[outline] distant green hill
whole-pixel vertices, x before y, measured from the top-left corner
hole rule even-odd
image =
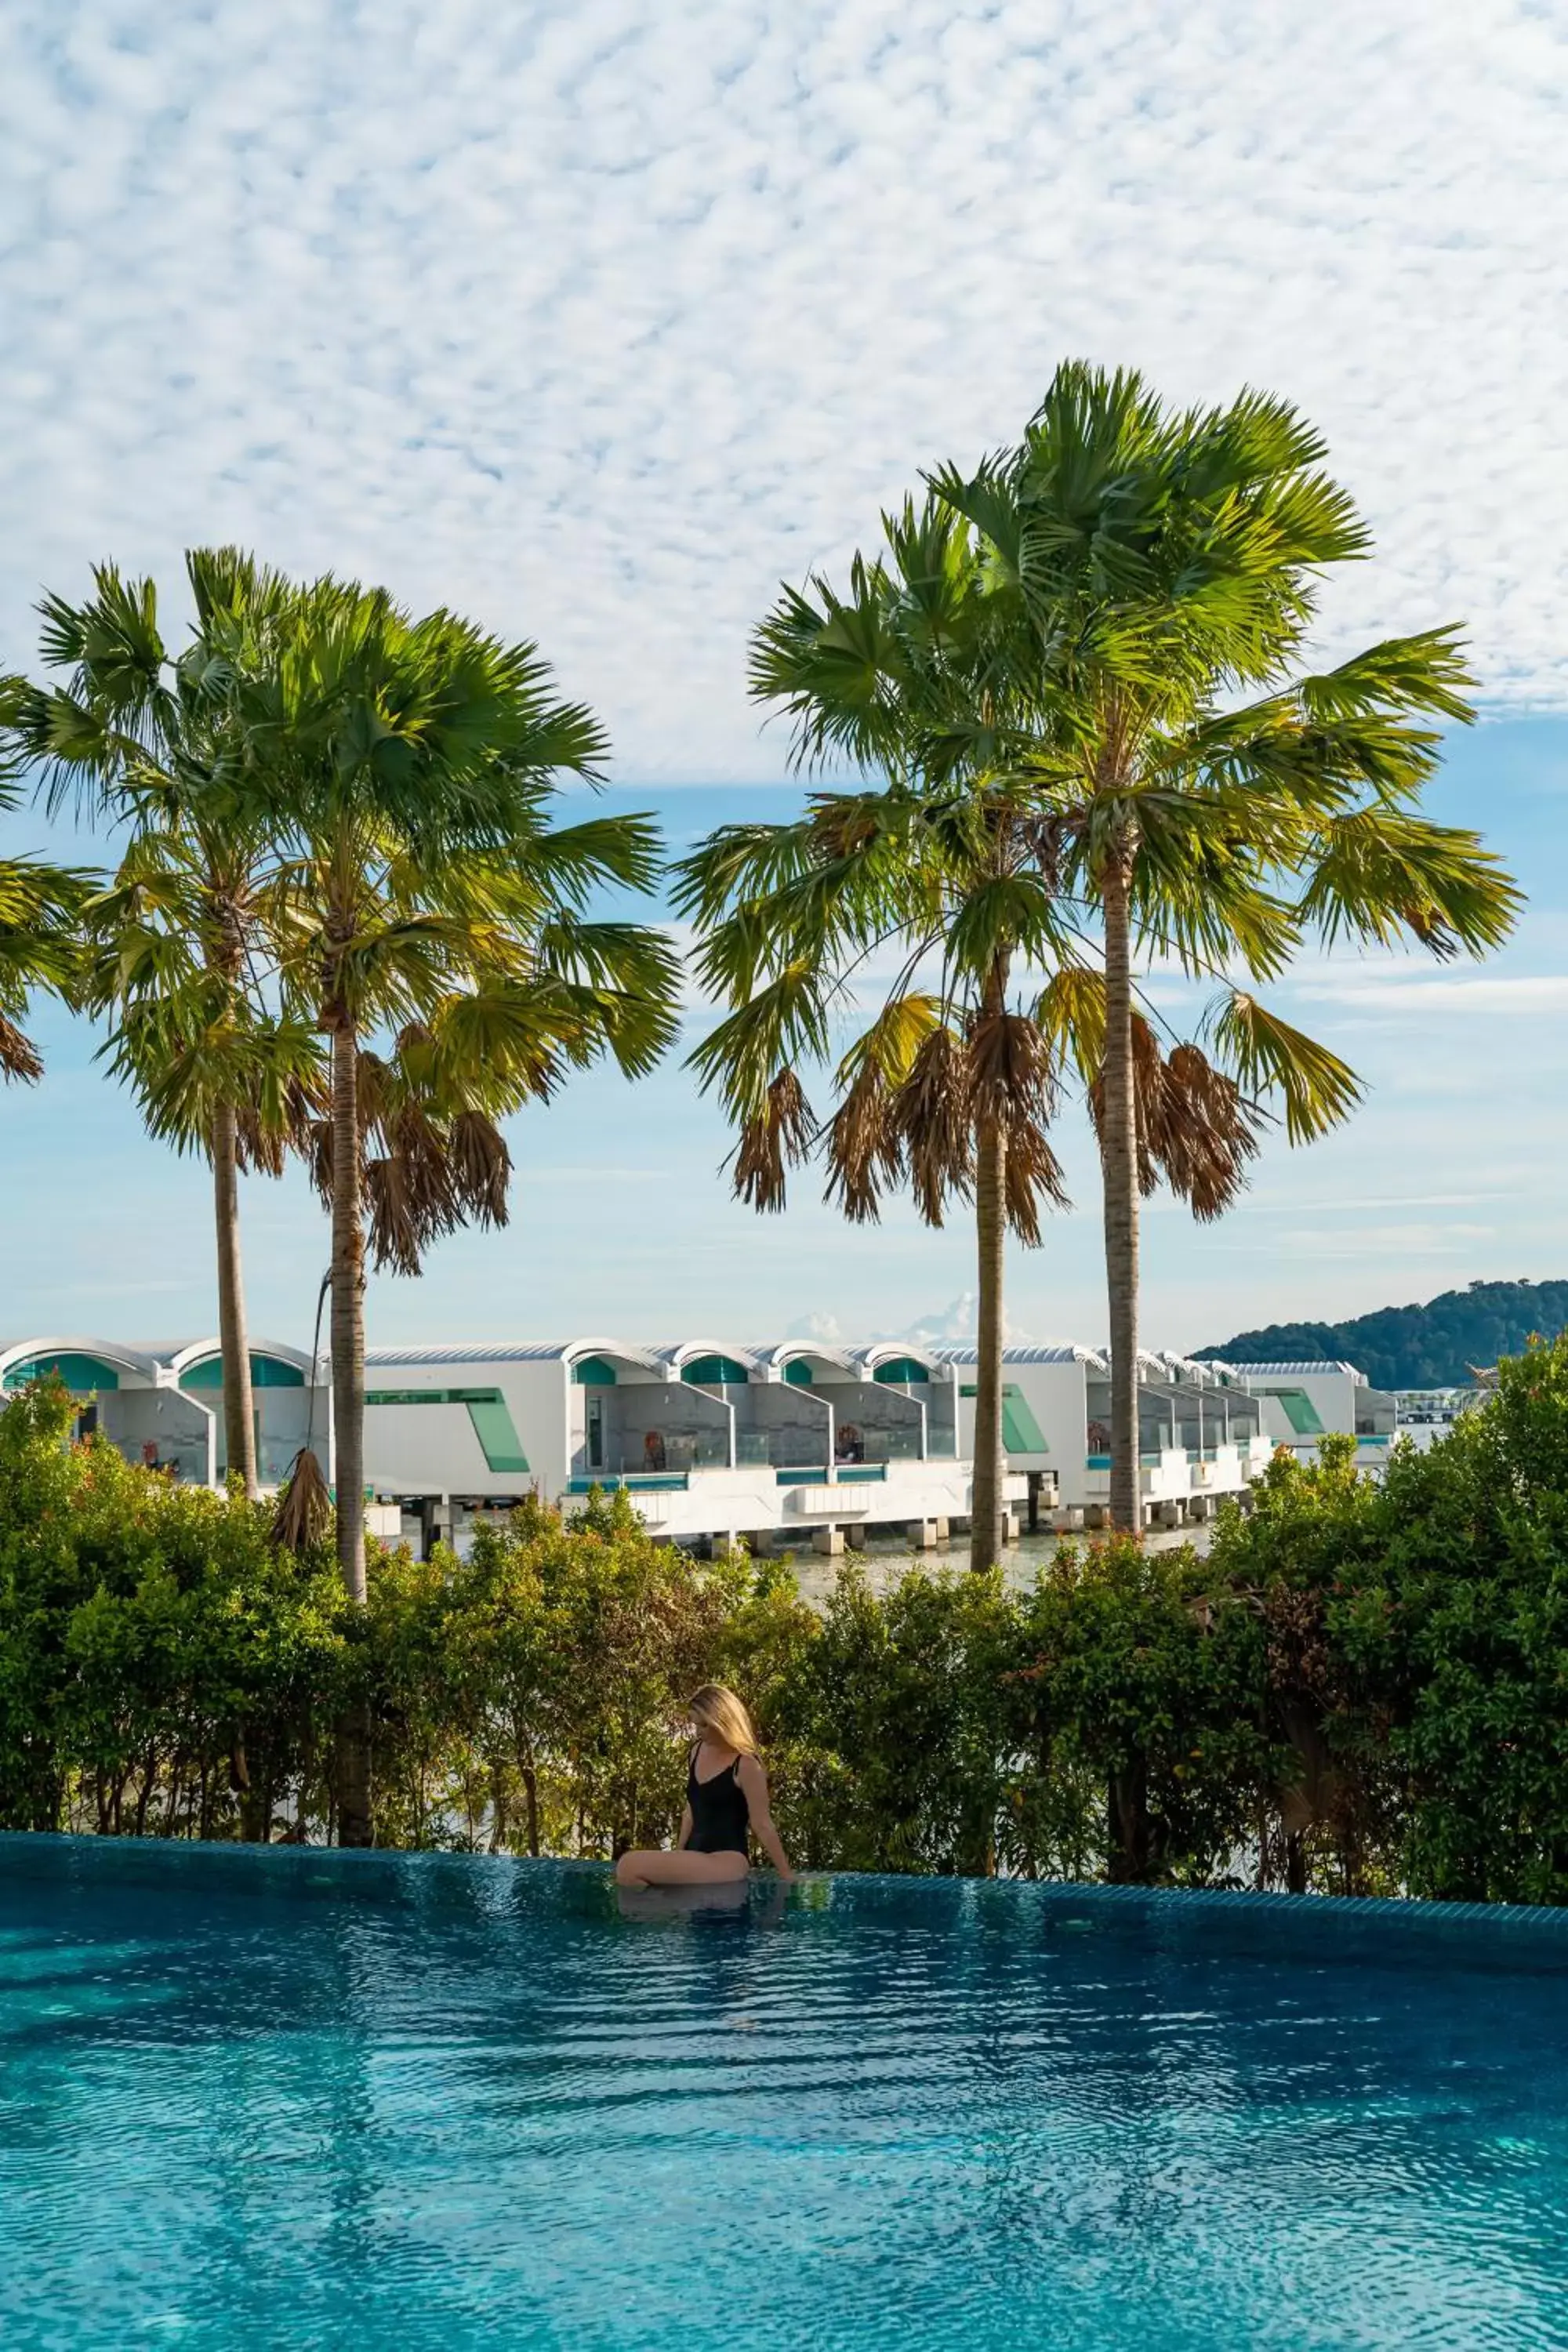
[[[1554,1338],[1568,1326],[1568,1280],[1472,1283],[1467,1289],[1445,1292],[1426,1304],[1381,1309],[1338,1324],[1310,1322],[1279,1324],[1242,1333],[1222,1345],[1192,1349],[1193,1355],[1237,1361],[1330,1359],[1348,1360],[1363,1370],[1373,1386],[1386,1388],[1437,1387],[1465,1382],[1470,1367],[1491,1366],[1500,1355],[1519,1353],[1531,1333]]]

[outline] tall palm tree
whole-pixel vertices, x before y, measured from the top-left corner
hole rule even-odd
[[[383,1261],[409,1265],[429,1236],[463,1213],[496,1216],[504,1209],[506,1165],[492,1122],[529,1100],[548,1098],[569,1072],[609,1054],[629,1076],[649,1069],[673,1036],[679,966],[662,934],[634,922],[588,919],[589,901],[608,887],[648,891],[658,871],[658,831],[646,816],[595,816],[570,825],[552,822],[558,776],[596,780],[605,740],[591,711],[556,698],[550,672],[531,645],[508,646],[447,612],[415,620],[382,592],[326,579],[293,594],[269,631],[261,661],[233,664],[228,689],[242,739],[243,787],[276,847],[259,898],[288,1010],[312,1020],[330,1045],[331,1108],[317,1167],[332,1216],[331,1318],[340,1567],[351,1598],[363,1601],[364,1279],[367,1237]],[[341,1769],[341,1833],[345,1843],[367,1843],[372,1833],[365,1742],[349,1736]]]
[[[1002,720],[1007,684],[974,536],[936,500],[885,520],[885,551],[855,560],[847,597],[819,579],[786,594],[756,635],[752,692],[789,709],[798,764],[847,758],[884,776],[877,791],[817,791],[793,824],[722,826],[679,868],[676,905],[700,926],[699,972],[727,1011],[692,1058],[739,1130],[735,1189],[761,1210],[784,1205],[787,1165],[824,1145],[830,1194],[855,1222],[876,1218],[887,1186],[908,1181],[922,1217],[938,1226],[953,1199],[973,1204],[976,1228],[978,1331],[970,1559],[980,1569],[995,1560],[1003,1519],[1003,1294],[1005,1233],[1037,1245],[1042,1204],[1064,1199],[1047,1129],[1064,1060],[1095,1055],[1105,1026],[1032,779],[1005,772],[976,746]],[[1194,1045],[1165,1058],[1149,1029],[1141,1063],[1145,1173],[1163,1172],[1206,1214],[1231,1198],[1253,1143],[1248,1107]],[[819,1128],[807,1102],[803,1067],[832,1060],[836,1030],[854,1030],[834,1074],[838,1102]]]
[[[1222,986],[1209,1014],[1212,1039],[1243,1088],[1279,1092],[1291,1140],[1305,1140],[1347,1115],[1359,1091],[1346,1066],[1259,1004],[1247,982],[1279,972],[1304,932],[1480,954],[1508,934],[1521,898],[1474,833],[1432,824],[1415,804],[1440,756],[1439,724],[1469,720],[1468,674],[1451,630],[1384,640],[1325,674],[1300,667],[1324,570],[1369,552],[1369,537],[1347,493],[1323,472],[1324,444],[1288,403],[1252,392],[1209,411],[1166,411],[1138,375],[1062,367],[1020,442],[966,477],[950,467],[932,478],[937,498],[974,531],[990,597],[996,719],[978,713],[966,751],[1029,783],[1063,885],[1098,911],[1103,936],[1105,1028],[1099,1104],[1112,1358],[1112,1517],[1137,1526],[1138,1202],[1140,1199],[1134,998],[1140,961],[1153,951]]]
[[[250,1363],[242,1271],[237,1176],[251,1167],[276,1174],[321,1090],[320,1045],[310,1026],[279,1017],[272,1002],[254,892],[267,842],[241,793],[226,694],[229,673],[279,608],[284,583],[247,559],[198,551],[186,558],[196,623],[188,646],[173,656],[159,628],[156,584],[98,567],[92,596],[76,604],[54,595],[43,601],[42,656],[50,686],[13,688],[5,709],[12,742],[35,768],[52,812],[68,803],[131,829],[113,880],[83,906],[82,1003],[110,1021],[110,1066],[133,1087],[151,1133],[205,1157],[213,1171],[218,1310],[227,1469],[254,1497],[258,1483]]]

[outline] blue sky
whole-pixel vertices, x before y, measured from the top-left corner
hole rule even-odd
[[[540,640],[568,686],[605,711],[616,743],[616,799],[658,809],[677,845],[729,814],[792,807],[779,730],[762,730],[742,690],[745,636],[781,578],[837,565],[924,466],[1013,437],[1062,355],[1142,364],[1173,398],[1221,396],[1248,380],[1289,394],[1316,418],[1377,532],[1379,556],[1333,589],[1323,615],[1325,654],[1388,630],[1463,620],[1484,687],[1485,723],[1456,740],[1432,805],[1488,833],[1531,893],[1517,942],[1481,971],[1342,960],[1303,966],[1278,1000],[1356,1063],[1370,1097],[1349,1129],[1305,1154],[1269,1145],[1247,1205],[1215,1230],[1154,1204],[1146,1223],[1148,1335],[1186,1346],[1278,1314],[1344,1314],[1479,1276],[1568,1273],[1557,1205],[1565,1134],[1568,471],[1560,460],[1568,204],[1562,16],[1500,0],[1385,12],[1325,0],[1311,10],[865,0],[574,0],[571,5],[243,0],[15,0],[0,20],[0,291],[8,362],[0,390],[0,667],[31,666],[39,586],[76,591],[102,554],[173,583],[186,542],[237,538],[295,570],[334,565]],[[804,1188],[786,1217],[758,1221],[726,1199],[721,1128],[675,1065],[635,1091],[601,1077],[516,1125],[517,1207],[510,1232],[443,1244],[422,1283],[374,1286],[373,1338],[707,1327],[742,1335],[825,1317],[847,1333],[964,1316],[968,1236],[926,1234],[905,1211],[852,1234]],[[46,1084],[0,1099],[0,1330],[81,1328],[153,1334],[213,1320],[205,1172],[151,1146],[69,1024],[45,1013]],[[1037,1338],[1102,1332],[1093,1166],[1069,1114],[1063,1138],[1077,1208],[1013,1268],[1013,1321]],[[248,1186],[247,1256],[256,1325],[287,1338],[305,1323],[326,1235],[300,1184]],[[42,841],[26,815],[0,822],[7,848]]]

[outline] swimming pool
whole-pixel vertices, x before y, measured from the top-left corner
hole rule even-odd
[[[741,1909],[626,1917],[604,1873],[579,1866],[0,1837],[0,2341],[8,2352],[344,2347],[619,2352],[1072,2347],[1072,2352],[1568,2346],[1568,1918],[880,1879],[805,1883],[782,1903],[754,1886]]]

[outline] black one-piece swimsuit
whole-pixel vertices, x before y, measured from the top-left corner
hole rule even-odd
[[[749,1801],[739,1780],[740,1755],[731,1766],[703,1780],[697,1776],[697,1751],[693,1750],[689,1768],[688,1798],[693,1828],[686,1843],[686,1851],[708,1853],[736,1852],[745,1857],[748,1852]]]

